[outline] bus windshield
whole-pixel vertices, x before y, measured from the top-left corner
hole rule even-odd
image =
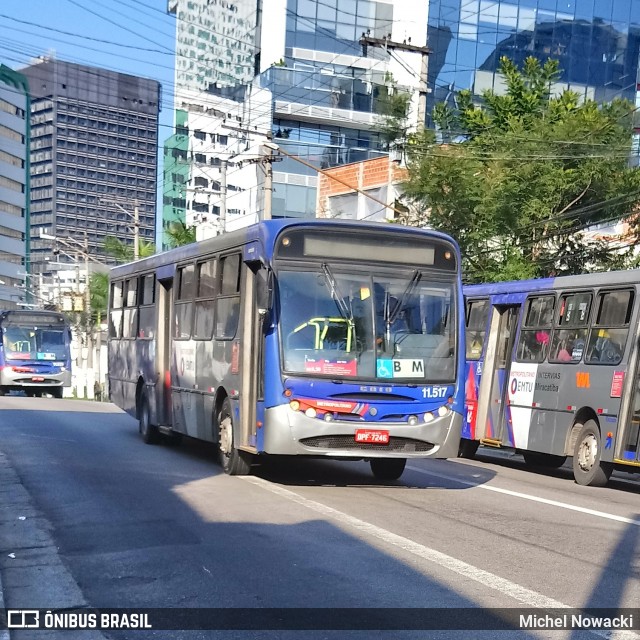
[[[277,277],[280,303],[280,324],[284,369],[288,373],[375,380],[402,380],[409,383],[448,382],[455,380],[455,280],[441,281],[419,271],[373,275],[335,268],[323,264],[311,270],[280,270]]]
[[[57,327],[26,325],[10,325],[3,328],[3,345],[6,359],[35,360],[65,360],[68,353],[68,343],[65,329]]]

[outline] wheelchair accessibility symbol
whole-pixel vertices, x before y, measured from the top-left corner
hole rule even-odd
[[[393,376],[392,361],[388,360],[379,359],[377,362],[377,378],[392,378]]]

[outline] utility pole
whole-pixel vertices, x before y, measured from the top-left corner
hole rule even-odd
[[[91,314],[91,305],[89,279],[89,255],[88,236],[85,228],[84,235],[84,261],[85,275],[84,304],[87,326],[86,332],[87,340],[87,366],[88,370],[93,369],[93,328]],[[87,377],[87,392],[86,397],[90,397],[89,386]],[[93,391],[91,389],[91,397]]]
[[[421,53],[421,68],[419,76],[419,83],[418,87],[419,97],[417,114],[418,120],[418,128],[424,128],[426,120],[427,92],[428,56],[432,50],[425,46],[412,45],[410,42],[392,42],[389,37],[379,38],[375,38],[363,33],[359,41],[363,51],[363,56],[366,57],[368,46],[379,47],[389,50],[396,50],[417,53]]]
[[[227,169],[228,163],[227,159],[221,159],[221,171],[220,190],[221,194],[220,199],[219,228],[221,234],[224,234],[226,230],[226,225],[227,209],[226,205],[227,195]]]
[[[272,220],[272,205],[273,183],[272,154],[272,150],[268,145],[263,145],[264,156],[262,162],[264,165],[265,176],[264,183],[264,201],[261,220]]]
[[[135,198],[134,203],[134,214],[133,218],[134,230],[134,259],[136,262],[139,258],[139,253],[140,249],[139,244],[140,226],[139,219],[139,211],[138,200],[139,199]]]
[[[110,204],[118,208],[122,212],[129,216],[133,221],[134,246],[133,251],[135,261],[139,260],[140,244],[140,231],[139,208],[139,203],[137,198],[134,199],[134,210],[133,214],[122,206],[117,201],[100,198],[100,202],[104,204]],[[127,226],[131,227],[131,223]]]

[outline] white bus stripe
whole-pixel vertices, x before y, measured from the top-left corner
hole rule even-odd
[[[439,473],[416,468],[411,466],[407,470],[425,475],[433,476],[467,486],[498,493],[570,510],[635,526],[640,526],[640,521],[626,517],[577,506],[558,501],[496,487],[489,485],[476,483]]]

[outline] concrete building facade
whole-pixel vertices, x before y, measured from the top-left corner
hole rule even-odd
[[[53,242],[39,238],[41,232],[60,237],[71,237],[84,242],[93,256],[105,256],[104,241],[107,236],[113,236],[132,246],[134,231],[132,221],[136,205],[139,213],[139,233],[141,240],[154,241],[157,174],[158,118],[160,107],[160,85],[156,81],[106,70],[46,58],[20,70],[28,78],[31,94],[31,218],[30,222],[32,270],[35,274],[51,271],[47,264],[53,257]]]
[[[28,85],[26,77],[0,64],[0,309],[16,309],[21,304],[27,304],[26,285],[29,266],[29,242],[28,238],[29,204],[29,127],[28,123],[29,105]]]

